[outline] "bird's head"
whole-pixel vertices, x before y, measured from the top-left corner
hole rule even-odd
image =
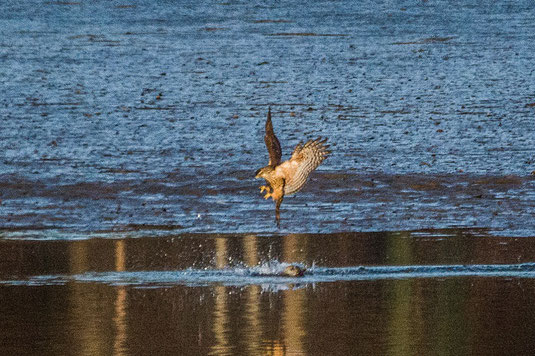
[[[267,166],[257,170],[255,173],[255,178],[264,178],[273,171],[273,168],[271,166]]]

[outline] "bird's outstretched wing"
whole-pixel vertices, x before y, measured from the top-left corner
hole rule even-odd
[[[269,153],[269,165],[274,167],[280,164],[282,153],[280,143],[274,133],[271,118],[271,111],[269,107],[265,128],[266,133],[265,134],[264,140]]]
[[[320,165],[328,156],[332,152],[328,150],[329,146],[325,144],[327,138],[321,138],[321,137],[315,140],[310,140],[304,144],[303,143],[299,143],[294,150],[290,159],[290,162],[294,163],[296,168],[295,172],[292,176],[292,178],[286,181],[285,190],[285,194],[291,194],[300,190],[306,182],[310,173]]]

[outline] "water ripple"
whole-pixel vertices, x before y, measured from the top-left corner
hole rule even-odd
[[[71,282],[104,284],[114,286],[130,286],[148,288],[170,287],[175,285],[196,286],[207,286],[214,285],[237,286],[260,285],[269,289],[287,285],[303,285],[328,282],[397,279],[436,278],[469,277],[498,277],[521,278],[535,278],[535,263],[478,265],[422,265],[400,266],[370,266],[326,267],[314,266],[307,269],[303,277],[292,277],[282,276],[282,272],[288,263],[273,262],[268,264],[252,267],[239,267],[220,269],[190,269],[170,271],[152,271],[90,272],[74,275],[48,275],[34,276],[24,280],[2,280],[0,284],[7,285],[27,285],[34,286],[61,285]]]

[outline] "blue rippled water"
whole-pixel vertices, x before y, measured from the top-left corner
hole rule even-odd
[[[325,135],[332,144],[333,154],[319,169],[303,192],[283,202],[283,232],[383,231],[454,227],[488,227],[516,235],[535,234],[533,183],[535,152],[533,117],[535,108],[535,72],[532,64],[535,51],[535,6],[533,1],[480,2],[424,1],[379,2],[375,1],[257,1],[203,2],[138,1],[130,5],[115,1],[43,2],[8,0],[0,2],[0,227],[17,230],[122,231],[146,226],[174,228],[184,232],[274,232],[273,205],[262,200],[252,173],[268,161],[263,141],[263,126],[268,106],[272,107],[275,127],[286,157],[300,140]],[[399,176],[404,184],[396,185]]]

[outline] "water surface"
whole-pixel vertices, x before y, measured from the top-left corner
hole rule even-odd
[[[534,344],[535,135],[533,121],[535,110],[535,3],[529,0],[492,2],[470,1],[261,1],[50,1],[2,0],[0,8],[0,354],[72,355],[125,354],[407,354],[533,354]],[[286,158],[301,139],[328,136],[333,153],[312,176],[304,190],[283,202],[281,229],[274,224],[273,202],[263,201],[253,174],[268,161],[262,132],[268,106]],[[291,263],[308,269],[302,278],[279,277],[278,272]]]
[[[136,354],[159,353],[198,354],[435,354],[525,354],[534,347],[532,321],[535,316],[535,245],[533,239],[492,236],[478,230],[439,230],[426,232],[265,235],[205,235],[48,240],[14,238],[0,239],[0,327],[3,331],[0,352],[7,354]],[[304,277],[282,277],[277,274],[290,263],[307,268]]]
[[[0,224],[11,229],[50,229],[75,231],[123,230],[127,227],[167,225],[188,232],[274,232],[273,203],[262,201],[253,173],[268,161],[262,133],[268,106],[272,106],[274,125],[286,158],[299,141],[320,136],[329,137],[334,154],[321,165],[301,194],[286,199],[282,206],[282,231],[308,233],[346,231],[394,231],[426,228],[487,227],[509,235],[535,236],[534,184],[535,136],[533,121],[535,110],[535,76],[532,63],[535,50],[535,3],[528,1],[479,2],[424,1],[380,2],[375,1],[203,2],[136,1],[134,5],[116,1],[42,2],[5,0],[0,5]]]

